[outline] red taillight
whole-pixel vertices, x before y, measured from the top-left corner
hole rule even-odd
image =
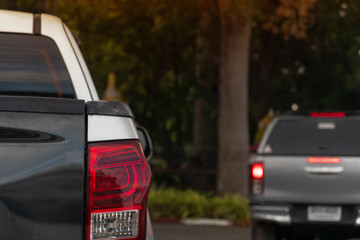
[[[259,163],[257,163],[252,165],[252,169],[251,174],[252,172],[252,178],[255,179],[262,179],[264,175],[264,173],[263,164]]]
[[[307,160],[308,163],[329,163],[336,164],[341,163],[341,159],[338,157],[309,157]]]
[[[87,205],[87,240],[104,239],[129,239],[144,240],[146,237],[146,202],[151,178],[151,174],[149,166],[143,154],[141,146],[138,141],[121,141],[117,142],[110,142],[89,144],[88,180]]]
[[[347,115],[343,112],[313,112],[309,114],[311,115],[309,116],[314,117],[344,117]]]
[[[263,192],[264,178],[264,168],[263,163],[255,163],[251,165],[250,170],[250,194],[255,194],[255,195],[264,193]]]

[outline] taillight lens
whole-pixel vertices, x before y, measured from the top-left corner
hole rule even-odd
[[[89,155],[88,170],[87,213],[87,240],[102,239],[131,239],[144,240],[146,237],[146,202],[151,178],[151,174],[149,166],[143,154],[141,146],[138,141],[121,141],[117,142],[110,142],[89,144],[88,157]]]
[[[252,172],[252,178],[255,179],[262,179],[264,175],[264,173],[263,164],[257,163],[252,165],[252,169],[251,174]]]
[[[347,115],[343,112],[311,112],[310,115],[312,117],[344,117]]]
[[[264,168],[263,163],[255,163],[251,165],[250,170],[250,193],[256,195],[261,194],[263,193],[264,179]]]

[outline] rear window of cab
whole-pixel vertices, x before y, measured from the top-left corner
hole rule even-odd
[[[271,155],[316,155],[325,156],[329,155],[350,156],[360,156],[360,118],[355,116],[349,117],[329,118],[305,117],[297,119],[282,119],[277,121],[270,134],[263,148],[259,152],[260,154]]]
[[[0,95],[35,96],[67,98],[75,98],[75,94],[70,77],[60,53],[55,43],[49,38],[42,36],[19,34],[0,33]]]

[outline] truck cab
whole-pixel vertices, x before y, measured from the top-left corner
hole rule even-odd
[[[46,14],[37,14],[0,10],[0,181],[0,199],[1,239],[71,239],[75,240],[114,239],[153,239],[150,218],[147,209],[147,197],[151,180],[151,172],[142,148],[131,110],[126,104],[119,102],[100,101],[90,74],[74,36],[66,25],[57,17]]]

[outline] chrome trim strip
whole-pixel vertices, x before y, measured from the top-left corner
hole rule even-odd
[[[88,137],[87,135],[88,142],[107,141],[115,140],[134,139],[139,139],[137,132],[133,119],[131,118],[115,116],[93,115],[89,115],[88,118]]]
[[[261,211],[276,212],[289,213],[290,211],[289,207],[279,206],[250,206],[251,210],[256,211]]]
[[[269,221],[276,222],[282,224],[290,224],[291,222],[290,211],[289,207],[277,206],[250,206],[250,210],[252,219],[254,220]]]
[[[313,166],[311,167],[305,167],[304,169],[307,173],[314,174],[338,174],[344,171],[344,167],[340,166],[336,167],[329,167],[319,166],[313,167]]]

